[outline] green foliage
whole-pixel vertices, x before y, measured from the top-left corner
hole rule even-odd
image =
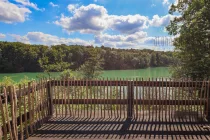
[[[86,61],[90,59],[92,52],[97,51],[98,55],[104,60],[104,64],[101,65],[101,69],[106,70],[129,69],[137,69],[150,67],[167,66],[173,63],[172,52],[165,52],[149,50],[121,49],[116,49],[105,47],[95,47],[89,46],[85,47],[85,46],[72,45],[68,46],[63,44],[49,47],[41,45],[33,45],[25,44],[17,42],[0,42],[0,72],[5,72],[3,73],[12,72],[59,72],[63,71],[67,69],[76,70],[82,66],[83,64],[88,65],[88,61],[86,64]]]
[[[181,16],[177,17],[168,25],[167,29],[170,35],[179,36],[174,40],[175,52],[175,56],[179,59],[178,63],[174,64],[173,70],[174,76],[179,77],[190,77],[193,79],[204,79],[210,77],[210,15],[210,0],[192,0],[194,1],[185,0],[183,1],[179,1],[178,5],[172,5],[169,13],[172,14],[177,12],[181,14]]]
[[[102,67],[102,66],[104,62],[100,55],[99,50],[95,49],[91,49],[93,50],[90,50],[89,54],[90,56],[86,62],[79,68],[78,72],[81,74],[82,78],[87,79],[91,79],[98,78],[101,73]]]
[[[64,70],[60,75],[60,77],[61,79],[70,78],[74,77],[75,75],[72,70],[68,69],[69,70]]]
[[[34,79],[29,79],[29,77],[25,76],[24,75],[24,79],[23,77],[18,84],[22,84],[20,85],[26,84],[27,86],[28,82],[30,82],[36,80]]]
[[[15,81],[12,80],[11,77],[6,76],[5,75],[0,83],[0,86],[7,86],[5,87],[10,86],[11,86],[15,84]]]

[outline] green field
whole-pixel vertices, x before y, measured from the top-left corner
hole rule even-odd
[[[104,78],[162,78],[162,77],[166,78],[171,76],[169,72],[169,71],[168,67],[159,67],[155,68],[148,68],[144,69],[130,70],[110,70],[104,71],[102,75],[100,75]],[[34,73],[1,73],[0,76],[0,82],[4,76],[8,76],[12,78],[14,81],[18,82],[25,76],[29,77],[31,79],[38,79],[40,75],[41,76],[43,75],[48,76],[48,74],[46,73],[40,72],[42,73],[38,73],[32,72]],[[55,73],[51,73],[52,77],[56,77],[61,73],[57,72],[53,72]]]

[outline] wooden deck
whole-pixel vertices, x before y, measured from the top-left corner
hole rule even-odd
[[[42,139],[46,140],[55,139],[197,139],[210,139],[210,129],[204,129],[203,126],[208,126],[210,121],[210,81],[172,81],[171,79],[163,81],[153,80],[146,81],[142,79],[124,80],[76,80],[68,79],[49,80],[45,79],[35,82],[29,82],[28,85],[19,85],[19,87],[12,86],[3,88],[3,94],[0,94],[0,120],[3,124],[0,124],[0,138],[5,140],[10,139],[20,140],[28,139],[33,140]]]
[[[210,139],[210,130],[203,127],[205,126],[209,126],[210,124],[203,121],[201,122],[189,120],[175,119],[169,122],[167,117],[161,121],[153,120],[148,116],[143,118],[139,117],[138,119],[114,118],[116,117],[109,118],[108,114],[106,117],[100,118],[74,117],[53,117],[43,124],[41,128],[36,131],[28,140],[47,140],[70,139],[128,139],[159,139],[196,139],[194,140],[201,139]]]

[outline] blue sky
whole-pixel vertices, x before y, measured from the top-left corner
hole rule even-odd
[[[66,44],[70,45],[74,44],[99,46],[103,45],[108,47],[119,48],[130,48],[141,49],[145,48],[157,50],[172,50],[173,46],[154,46],[154,39],[157,37],[169,37],[168,33],[164,29],[175,16],[176,15],[168,15],[168,9],[172,3],[177,3],[178,0],[0,0],[0,41],[17,41],[30,44],[42,44],[47,45]]]

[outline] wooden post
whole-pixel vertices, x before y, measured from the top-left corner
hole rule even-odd
[[[207,114],[206,112],[207,116],[207,119],[210,123],[210,81],[208,81],[207,84],[208,84],[207,87]]]
[[[127,118],[131,119],[133,117],[134,105],[134,90],[133,81],[128,81],[127,96],[128,103],[127,108]]]
[[[51,86],[51,81],[48,81],[47,84],[47,92],[49,103],[49,116],[52,116],[53,114],[53,94]]]

